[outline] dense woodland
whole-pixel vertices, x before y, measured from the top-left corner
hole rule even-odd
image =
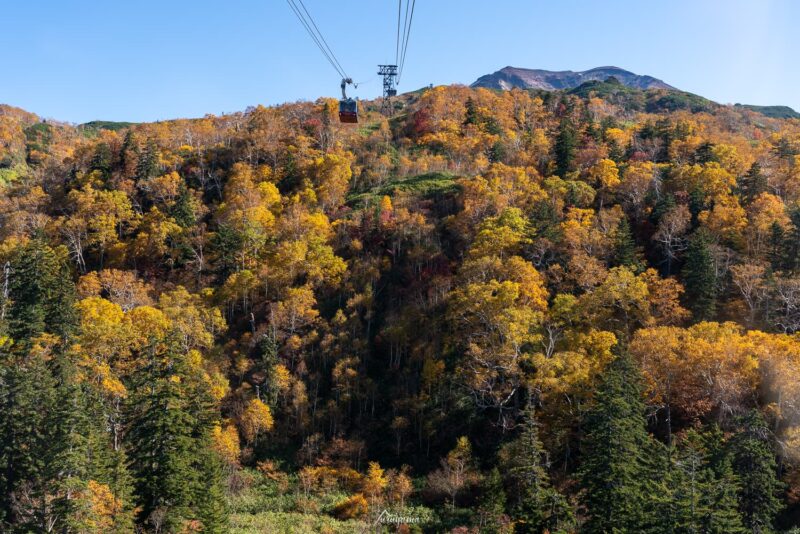
[[[379,113],[380,102],[361,102],[361,124],[339,125],[336,100],[303,102],[199,119],[140,124],[63,124],[0,105],[0,529],[4,532],[354,532],[369,531],[485,533],[784,533],[800,523],[800,120],[769,117],[744,107],[722,106],[679,92],[631,90],[611,80],[555,93],[438,87],[398,97],[391,119]]]

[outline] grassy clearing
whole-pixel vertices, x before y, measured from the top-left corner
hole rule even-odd
[[[354,207],[366,205],[386,195],[393,196],[399,193],[404,193],[427,198],[448,194],[457,191],[459,187],[456,181],[456,176],[450,173],[434,172],[414,176],[395,179],[381,186],[376,187],[369,191],[352,195],[348,199],[348,204]]]
[[[281,473],[275,476],[266,476],[254,470],[246,469],[240,472],[239,479],[244,486],[227,497],[230,514],[229,532],[236,534],[335,534],[396,532],[395,525],[389,524],[379,527],[379,515],[385,510],[397,516],[415,518],[417,523],[408,525],[409,533],[440,532],[441,520],[431,508],[408,503],[403,509],[386,501],[369,508],[364,515],[360,514],[349,518],[336,517],[336,506],[351,497],[359,488],[346,489],[337,485],[323,487],[305,488],[296,474]]]
[[[331,517],[309,513],[264,511],[256,514],[232,514],[230,528],[231,534],[316,534],[320,533],[337,534],[347,534],[368,531],[367,523],[355,520],[341,521]]]

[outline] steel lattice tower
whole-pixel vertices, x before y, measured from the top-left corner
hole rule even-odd
[[[397,92],[396,87],[397,65],[379,65],[379,70],[378,75],[383,76],[383,103],[382,108],[385,114],[392,115],[392,107],[390,101],[390,97],[396,96]]]

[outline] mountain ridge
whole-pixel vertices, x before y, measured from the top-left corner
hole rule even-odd
[[[603,66],[581,71],[553,71],[541,69],[530,69],[508,66],[497,71],[480,77],[469,86],[494,89],[509,90],[514,87],[526,89],[540,89],[550,91],[575,88],[588,81],[603,81],[613,76],[625,86],[640,89],[657,89],[676,90],[676,88],[657,78],[647,75],[639,75],[627,70],[613,66]]]

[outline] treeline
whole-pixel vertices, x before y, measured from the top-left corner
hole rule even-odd
[[[389,120],[366,102],[358,128],[338,124],[335,100],[252,108],[242,113],[114,128],[76,128],[0,106],[0,261],[4,267],[0,319],[0,525],[7,531],[108,532],[225,532],[245,524],[254,498],[285,519],[314,516],[337,520],[324,528],[357,530],[376,520],[382,511],[425,519],[408,527],[434,532],[775,532],[798,524],[800,431],[800,123],[727,106],[644,113],[606,87],[601,96],[439,87],[398,99],[399,114]],[[262,528],[302,531],[293,523]]]

